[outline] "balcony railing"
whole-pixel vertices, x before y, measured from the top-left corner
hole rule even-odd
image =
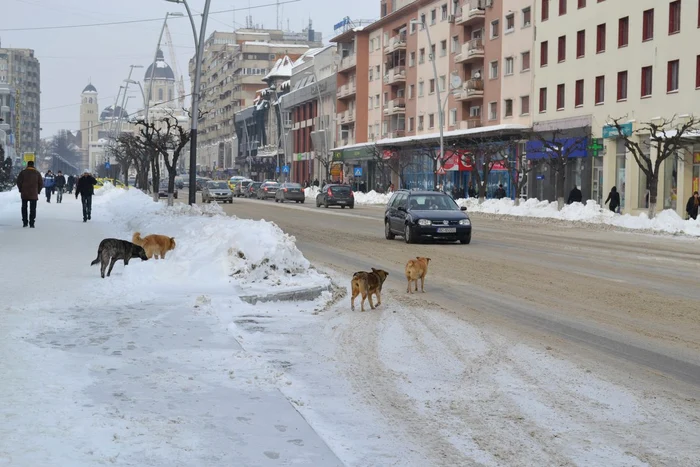
[[[395,84],[402,82],[405,82],[406,78],[406,71],[404,66],[398,66],[390,69],[384,77],[384,84],[390,85]]]
[[[337,97],[339,98],[343,98],[354,95],[356,92],[356,85],[354,82],[350,82],[343,85],[338,88],[337,93]]]
[[[355,122],[356,114],[356,113],[354,109],[350,110],[347,110],[343,112],[339,112],[337,115],[337,120],[342,124],[347,124]]]
[[[484,81],[481,79],[477,79],[473,78],[463,83],[462,88],[456,96],[456,100],[461,101],[466,101],[483,98],[484,92]]]
[[[401,113],[405,113],[405,99],[401,97],[402,98],[396,98],[388,102],[384,106],[384,114],[387,115],[397,114]]]
[[[480,117],[470,117],[460,122],[460,129],[468,129],[479,128],[483,126],[482,122]]]
[[[405,50],[407,45],[406,40],[406,31],[392,37],[387,45],[383,49],[385,54],[393,53],[394,51],[401,50]]]
[[[483,41],[480,37],[476,39],[473,39],[461,45],[461,52],[455,56],[455,63],[466,63],[470,61],[477,60],[483,60],[484,56],[484,46]]]
[[[398,138],[406,136],[406,134],[405,129],[398,129],[391,132],[389,132],[383,135],[383,138],[388,139]]]
[[[455,15],[455,24],[460,25],[467,25],[473,22],[482,21],[485,17],[485,0],[472,0],[470,1],[465,1],[459,8]]]
[[[356,66],[356,53],[355,55],[354,53],[342,58],[339,64],[338,70],[340,71],[344,71],[345,70],[350,69]]]

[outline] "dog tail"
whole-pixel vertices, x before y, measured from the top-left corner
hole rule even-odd
[[[135,232],[132,237],[132,243],[137,244],[135,245],[143,246],[143,240],[141,237],[141,236],[140,232]]]
[[[98,256],[98,258],[92,261],[90,265],[93,266],[99,263],[100,262],[100,258]]]

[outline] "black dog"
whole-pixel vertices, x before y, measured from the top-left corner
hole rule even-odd
[[[108,278],[117,260],[123,260],[126,266],[132,258],[140,258],[143,260],[147,260],[146,252],[143,248],[128,241],[111,238],[108,238],[101,241],[98,249],[97,258],[90,265],[101,264],[101,277],[105,279],[105,270],[109,263],[109,268],[107,272]]]

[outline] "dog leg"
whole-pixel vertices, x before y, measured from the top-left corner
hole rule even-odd
[[[377,306],[381,305],[381,292],[378,292],[375,294],[377,298],[377,303],[376,307]]]
[[[101,264],[100,262],[101,267],[100,270],[101,278],[105,278],[105,273],[108,262],[106,261],[109,261],[104,258],[101,258]]]
[[[374,306],[372,296],[374,295],[370,292],[368,295],[368,299],[369,303],[371,309],[375,309],[375,304]]]
[[[407,279],[407,293],[412,293],[411,290],[411,280],[409,279]]]
[[[367,297],[365,293],[363,291],[361,298],[362,298],[361,303],[361,312],[363,312],[365,311],[364,307],[364,303]]]
[[[416,279],[415,282],[415,292],[419,291],[418,290],[418,279]]]
[[[421,276],[420,281],[421,279],[421,291],[422,293],[426,292],[424,290],[424,284],[425,276]]]
[[[162,251],[160,255],[161,260],[162,259],[165,259],[165,255],[166,251]]]
[[[354,303],[357,296],[357,294],[356,290],[353,289],[352,291],[351,298],[351,310],[353,311],[355,310],[355,306]]]
[[[107,277],[110,277],[111,273],[112,270],[117,260],[116,258],[112,258],[110,263],[109,268],[107,272]]]

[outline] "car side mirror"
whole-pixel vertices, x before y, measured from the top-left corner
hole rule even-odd
[[[399,211],[403,212],[407,212],[407,211],[406,207],[402,206],[400,206],[396,209]]]
[[[460,209],[462,211],[467,211],[467,207],[465,206],[461,206]]]

